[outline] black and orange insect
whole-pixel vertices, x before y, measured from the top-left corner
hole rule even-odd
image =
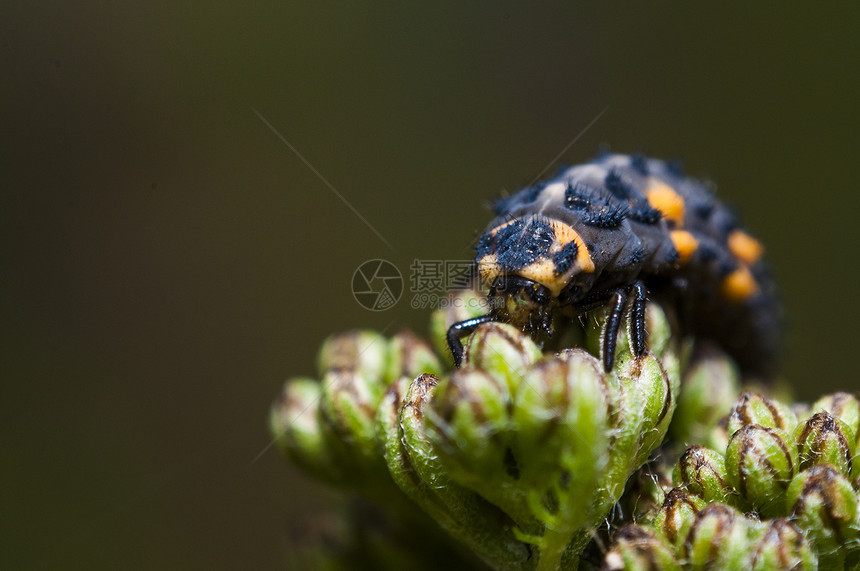
[[[684,176],[675,164],[634,155],[608,154],[581,165],[567,168],[551,179],[526,188],[494,204],[496,216],[476,245],[476,264],[482,285],[489,290],[490,314],[453,324],[446,335],[457,367],[464,353],[460,339],[487,321],[505,321],[530,332],[551,334],[555,312],[572,317],[609,304],[600,353],[606,371],[613,367],[619,327],[626,314],[632,353],[638,357],[646,351],[645,302],[650,295],[676,309],[685,332],[715,341],[734,358],[745,373],[761,375],[769,372],[779,339],[779,307],[774,298],[772,283],[762,261],[763,246],[742,229],[734,215],[704,183]]]

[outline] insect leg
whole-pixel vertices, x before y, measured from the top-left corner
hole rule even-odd
[[[614,365],[616,345],[620,324],[626,300],[626,296],[623,290],[616,290],[611,297],[611,306],[606,319],[602,343],[602,359],[605,371],[609,372]]]
[[[633,284],[632,289],[633,300],[630,312],[629,322],[630,326],[630,340],[632,353],[638,358],[644,354],[647,335],[645,329],[645,309],[647,297],[647,291],[644,285],[640,280]]]
[[[479,324],[498,320],[493,315],[489,314],[482,316],[472,318],[452,324],[447,332],[446,338],[454,360],[455,366],[459,368],[462,361],[464,351],[460,338],[472,334]]]

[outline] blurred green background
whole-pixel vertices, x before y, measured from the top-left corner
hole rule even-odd
[[[765,244],[789,314],[785,374],[805,399],[839,387],[857,390],[858,265],[860,48],[857,4],[789,4],[568,3],[537,7],[518,3],[427,3],[30,2],[6,1],[0,7],[4,280],[1,565],[10,568],[283,569],[308,519],[331,503],[331,495],[287,465],[269,445],[267,409],[287,376],[314,374],[314,351],[328,333],[353,327],[424,329],[428,312],[410,310],[407,302],[381,314],[363,310],[349,293],[353,270],[366,259],[386,257],[407,273],[411,259],[470,258],[472,241],[489,219],[486,201],[529,182],[603,109],[607,112],[562,156],[565,163],[584,161],[606,142],[615,150],[684,158],[688,173],[716,180],[722,199],[737,206],[746,224]],[[394,246],[390,249],[257,117],[255,108]]]

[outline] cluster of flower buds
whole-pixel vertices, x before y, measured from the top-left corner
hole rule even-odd
[[[557,331],[555,348],[543,347],[514,327],[499,323],[482,324],[466,343],[462,368],[454,369],[444,341],[448,325],[486,311],[479,293],[459,292],[430,320],[435,349],[407,331],[388,338],[372,332],[352,332],[328,338],[319,352],[319,378],[289,380],[271,410],[271,428],[276,444],[296,465],[327,483],[357,493],[386,508],[391,521],[383,528],[400,532],[396,539],[370,536],[370,525],[360,525],[360,553],[376,552],[370,568],[438,568],[441,562],[471,568],[484,564],[503,570],[550,570],[602,565],[605,569],[839,569],[860,563],[860,467],[854,457],[860,449],[860,404],[854,396],[838,392],[809,406],[788,405],[752,392],[740,393],[739,375],[731,361],[714,348],[677,342],[659,305],[648,305],[649,350],[640,360],[632,357],[625,331],[620,334],[615,368],[606,374],[599,359],[602,315]]]
[[[275,443],[298,465],[314,476],[334,485],[351,488],[373,497],[384,496],[392,490],[377,436],[377,410],[388,387],[396,381],[412,378],[423,371],[438,372],[442,368],[438,358],[424,342],[405,331],[389,339],[371,331],[355,331],[327,338],[319,352],[318,364],[320,380],[299,378],[288,381],[272,409],[270,424]]]
[[[415,378],[425,374],[440,374],[444,368],[433,350],[423,341],[408,331],[403,331],[388,339],[372,331],[353,331],[331,337],[324,342],[318,354],[319,379],[297,378],[288,381],[270,411],[270,428],[275,444],[291,461],[313,477],[329,484],[358,494],[387,509],[388,520],[376,536],[367,520],[351,526],[339,526],[335,533],[319,537],[320,548],[293,555],[302,560],[301,568],[352,568],[358,558],[369,568],[396,568],[433,569],[451,558],[459,558],[471,566],[480,561],[440,530],[436,523],[404,496],[390,474],[384,451],[386,432],[379,430],[391,396],[402,394]],[[355,505],[350,503],[343,519],[379,519],[379,512],[368,518],[365,513],[353,514]],[[440,556],[439,549],[449,551],[448,555]]]
[[[441,346],[439,357],[415,336],[404,332],[389,340],[369,332],[354,332],[328,339],[320,352],[320,380],[296,379],[287,382],[271,413],[271,429],[278,445],[295,463],[317,477],[390,506],[408,498],[441,527],[495,569],[553,569],[573,567],[594,532],[623,493],[626,482],[665,438],[677,401],[680,365],[666,317],[658,306],[650,305],[646,313],[651,350],[638,360],[632,357],[625,333],[620,336],[615,368],[607,374],[596,354],[579,347],[545,354],[528,335],[504,323],[483,324],[467,342],[463,367],[452,371],[443,365],[448,349]],[[463,291],[460,303],[452,303],[432,317],[433,338],[439,339],[452,321],[464,319],[481,306],[468,302],[476,294]],[[582,348],[600,348],[600,316],[580,329],[566,334],[580,338]]]
[[[860,420],[860,404],[854,396],[842,392],[825,397],[808,407],[791,407],[758,394],[745,392],[737,399],[728,416],[700,437],[712,447],[693,445],[682,454],[672,474],[675,487],[667,493],[661,507],[645,515],[638,523],[618,530],[613,548],[605,556],[605,567],[612,569],[654,569],[654,564],[667,569],[723,568],[728,569],[841,569],[856,565],[860,554],[860,514],[857,489],[860,466],[855,466]]]

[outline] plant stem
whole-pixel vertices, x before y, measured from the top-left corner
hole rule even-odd
[[[540,556],[537,567],[537,571],[557,571],[560,567],[562,556],[566,549],[571,539],[571,533],[567,531],[559,531],[548,528],[539,544]]]

